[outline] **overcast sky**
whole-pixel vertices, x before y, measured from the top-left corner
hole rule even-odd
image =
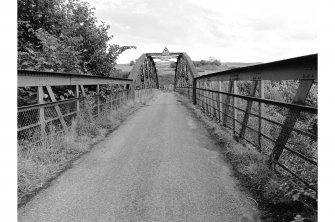
[[[317,1],[283,0],[269,1],[251,0],[195,0],[191,1],[185,0],[85,0],[96,8],[95,14],[99,20],[111,26],[109,33],[114,36],[112,43],[123,45],[136,45],[137,49],[128,50],[119,57],[118,63],[128,63],[132,60],[137,59],[142,53],[151,52],[162,52],[165,46],[172,52],[186,52],[194,60],[207,59],[212,56],[224,62],[266,62],[310,54],[317,53],[317,25],[315,17],[317,5]]]

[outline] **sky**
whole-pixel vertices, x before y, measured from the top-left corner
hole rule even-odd
[[[115,44],[137,46],[137,49],[128,50],[119,56],[118,63],[127,63],[138,58],[141,54],[149,52],[162,52],[165,46],[172,52],[186,52],[194,60],[208,60],[210,56],[225,62],[267,62],[299,56],[317,53],[317,23],[314,15],[317,7],[317,1],[283,0],[272,1],[246,0],[195,0],[191,1],[187,0],[86,0],[91,6],[96,8],[95,14],[99,21],[103,21],[110,26],[109,34],[114,36],[110,43]]]

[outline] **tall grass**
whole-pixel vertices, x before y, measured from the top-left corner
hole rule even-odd
[[[152,97],[149,95],[145,96],[141,96],[136,102],[132,100],[121,106],[116,110],[110,110],[104,107],[99,116],[95,117],[92,114],[92,109],[93,103],[87,102],[86,109],[82,109],[73,121],[70,128],[65,132],[58,132],[54,129],[51,130],[51,134],[42,139],[40,143],[30,144],[18,145],[18,205],[20,206],[27,202],[34,194],[42,188],[48,186],[49,182],[70,166],[72,162],[83,154],[89,151],[94,143],[102,139],[108,131],[115,129],[125,119],[132,113],[148,101]]]

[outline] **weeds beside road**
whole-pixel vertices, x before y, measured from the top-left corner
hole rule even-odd
[[[41,189],[46,188],[50,183],[54,179],[67,169],[72,166],[72,162],[84,154],[91,150],[93,146],[114,130],[130,115],[145,104],[152,96],[147,97],[143,97],[138,100],[129,102],[118,109],[106,113],[94,119],[91,112],[83,111],[76,117],[71,127],[67,132],[48,137],[41,145],[18,146],[18,207],[24,204]]]
[[[252,194],[254,200],[263,211],[263,220],[266,221],[317,221],[317,202],[312,194],[303,188],[297,186],[292,182],[286,178],[277,176],[275,172],[269,169],[267,165],[268,157],[258,152],[256,148],[247,145],[243,145],[235,141],[232,133],[213,120],[192,104],[189,99],[182,95],[178,94],[181,101],[193,114],[198,119],[204,124],[210,133],[222,147],[222,153],[232,165],[235,175],[246,189]]]

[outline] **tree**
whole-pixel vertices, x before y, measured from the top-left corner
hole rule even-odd
[[[201,60],[200,63],[200,65],[206,65],[207,63],[207,61],[205,60]]]
[[[171,62],[170,64],[170,68],[176,68],[176,62]]]
[[[210,63],[217,66],[220,66],[221,64],[220,60],[216,59],[215,59]]]
[[[130,66],[134,66],[135,64],[135,63],[132,59],[130,62]]]
[[[18,68],[23,69],[74,72],[108,76],[113,75],[114,69],[118,56],[127,49],[136,48],[133,46],[127,46],[111,45],[107,43],[113,36],[108,35],[109,26],[103,23],[99,24],[94,14],[94,8],[91,8],[88,3],[77,0],[18,0]]]

